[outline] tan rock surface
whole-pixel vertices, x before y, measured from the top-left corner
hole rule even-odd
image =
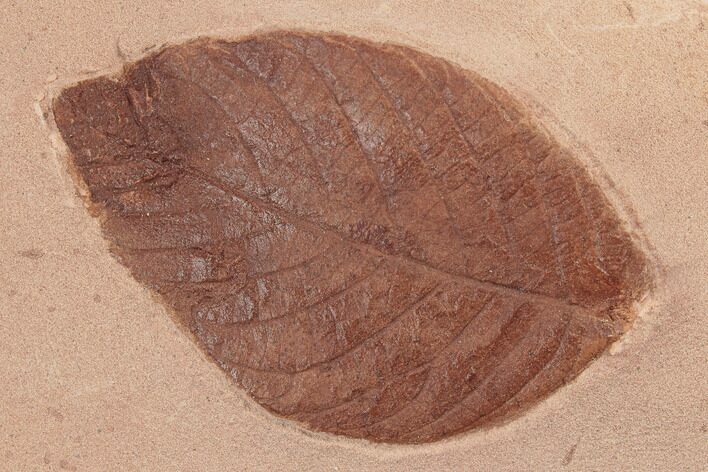
[[[344,2],[234,4],[226,1],[194,4],[125,2],[97,8],[90,2],[5,2],[1,31],[0,76],[3,126],[0,130],[0,260],[0,379],[0,470],[555,470],[700,470],[708,460],[706,353],[708,194],[708,10],[704,1],[616,1],[556,2],[539,1],[420,4],[412,2],[369,2],[351,6]],[[633,208],[627,216],[641,227],[658,269],[657,288],[632,329],[621,342],[568,385],[522,417],[503,426],[424,446],[384,446],[308,433],[268,414],[235,389],[182,333],[161,307],[111,258],[97,224],[86,212],[66,171],[64,157],[40,116],[43,104],[58,86],[140,56],[144,48],[205,34],[232,37],[274,27],[332,30],[410,45],[454,61],[502,85],[526,103],[554,133],[565,134],[621,207]]]

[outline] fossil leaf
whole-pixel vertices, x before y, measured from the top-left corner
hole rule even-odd
[[[633,318],[632,306],[648,285],[646,261],[603,194],[576,159],[537,126],[510,96],[497,86],[450,63],[405,47],[375,43],[339,35],[284,32],[258,35],[234,42],[206,38],[170,47],[125,67],[119,78],[99,77],[65,89],[54,102],[55,121],[70,151],[72,170],[88,190],[90,203],[116,256],[140,282],[157,293],[210,357],[264,408],[314,429],[379,442],[414,443],[433,441],[505,418],[524,409],[574,377],[626,330]]]

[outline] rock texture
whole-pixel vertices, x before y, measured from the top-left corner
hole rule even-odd
[[[71,167],[89,192],[90,203],[116,256],[140,282],[157,292],[208,354],[264,408],[314,429],[377,441],[403,443],[433,441],[513,415],[570,380],[625,331],[633,319],[632,304],[648,287],[645,260],[602,193],[578,162],[531,121],[524,110],[500,88],[441,59],[403,47],[378,44],[339,35],[274,32],[234,42],[204,39],[168,48],[126,67],[119,78],[100,77],[64,90],[54,103],[55,121],[70,150]]]

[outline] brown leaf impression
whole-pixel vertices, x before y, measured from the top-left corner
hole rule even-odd
[[[273,413],[306,424],[311,429],[382,442],[413,443],[433,441],[512,416],[572,379],[627,329],[634,317],[633,306],[648,287],[647,262],[604,195],[575,157],[535,124],[521,106],[499,87],[444,60],[405,47],[374,43],[342,35],[275,32],[235,41],[201,39],[165,49],[126,66],[119,77],[98,77],[63,90],[53,103],[54,119],[69,149],[71,168],[88,191],[91,210],[97,215],[114,254],[142,284],[156,292],[208,355],[260,404]]]

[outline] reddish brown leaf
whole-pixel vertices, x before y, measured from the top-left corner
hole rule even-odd
[[[114,253],[139,281],[157,292],[210,356],[260,404],[275,413],[323,431],[387,442],[429,442],[512,415],[572,379],[627,328],[633,316],[631,305],[647,288],[646,262],[602,193],[578,162],[531,121],[524,110],[500,88],[441,59],[399,46],[376,44],[344,36],[277,32],[233,42],[204,39],[168,48],[126,67],[118,79],[101,76],[64,90],[54,103],[55,120],[70,150],[71,167],[89,191],[91,208],[98,214]]]

